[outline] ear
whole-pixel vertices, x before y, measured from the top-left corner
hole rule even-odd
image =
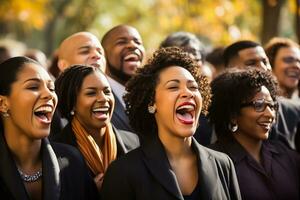
[[[0,112],[7,112],[9,108],[9,105],[8,100],[6,96],[0,95]]]
[[[68,67],[68,62],[67,64],[66,60],[62,59],[59,59],[57,65],[61,73],[62,72],[66,69],[67,65]]]

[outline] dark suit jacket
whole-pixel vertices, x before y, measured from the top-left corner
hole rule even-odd
[[[78,200],[87,199],[99,199],[97,189],[95,184],[88,174],[88,172],[83,159],[77,150],[71,146],[60,144],[50,144],[47,139],[44,139],[42,143],[42,162],[43,196],[43,200],[65,200],[74,199]],[[17,170],[17,168],[12,155],[8,148],[4,138],[1,132],[0,141],[0,195],[1,199],[10,200],[30,200],[22,180]]]
[[[113,113],[111,120],[111,122],[117,129],[124,130],[132,132],[134,132],[134,131],[131,126],[130,126],[128,117],[125,112],[125,110],[122,104],[116,95],[113,93],[115,100],[115,105]]]
[[[117,143],[117,157],[119,157],[136,148],[139,146],[139,140],[136,134],[126,131],[119,130],[113,127],[113,130],[115,134]],[[58,133],[54,139],[52,140],[56,142],[68,144],[78,148],[78,145],[73,131],[70,123],[69,122],[59,135]]]
[[[300,198],[300,157],[297,153],[279,142],[265,141],[262,143],[261,156],[262,163],[260,165],[234,138],[228,137],[210,146],[211,148],[228,154],[234,163],[239,183],[241,194],[243,200],[275,200],[273,199],[281,200],[290,199],[292,200]]]
[[[279,106],[277,118],[274,125],[271,130],[269,138],[272,140],[278,140],[282,142],[287,146],[293,149],[296,149],[295,144],[295,139],[297,131],[300,132],[300,130],[298,130],[298,125],[300,122],[300,102],[298,102],[294,100],[283,98],[279,98],[278,100]]]
[[[178,185],[175,174],[172,170],[163,146],[157,136],[153,141],[148,141],[139,148],[127,154],[121,158],[113,162],[109,167],[105,175],[103,184],[101,194],[103,200],[114,200],[118,199],[127,200],[174,200],[178,199],[183,200],[183,197]],[[201,199],[214,199],[218,200],[227,199],[241,199],[237,180],[234,167],[232,162],[228,156],[222,153],[214,151],[200,145],[193,139],[192,144],[193,148],[197,155],[198,159],[199,181],[201,189]]]

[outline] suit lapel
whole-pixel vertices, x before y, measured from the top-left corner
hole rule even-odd
[[[182,195],[178,184],[176,178],[175,174],[172,170],[167,157],[165,153],[165,151],[158,137],[155,137],[155,139],[145,143],[142,148],[143,151],[145,156],[143,159],[145,163],[145,164],[151,173],[160,184],[170,193],[178,199],[184,200]]]
[[[132,131],[132,129],[129,125],[129,120],[126,114],[125,115],[125,110],[122,104],[118,98],[113,91],[113,93],[115,100],[115,105],[112,118],[111,120],[114,125],[118,128],[123,130]],[[118,126],[122,126],[123,127],[118,127]],[[123,124],[120,124],[121,123]]]
[[[5,139],[2,133],[0,135],[0,176],[4,183],[7,187],[11,194],[15,199],[20,199],[24,200],[29,199],[27,192],[18,172],[10,151],[9,150],[5,141]]]
[[[116,128],[115,129],[114,125],[112,125],[114,134],[115,134],[117,145],[117,149],[118,153],[117,156],[120,156],[126,154],[128,152],[122,139],[120,135],[118,134],[120,134]]]
[[[60,197],[60,192],[61,188],[60,181],[60,170],[58,160],[47,138],[43,139],[42,147],[43,163],[43,199],[46,200],[58,200]]]
[[[202,193],[203,199],[213,199],[213,196],[212,196],[215,192],[217,188],[216,184],[218,179],[219,179],[217,174],[216,171],[215,173],[216,169],[215,163],[211,155],[206,151],[204,147],[197,143],[195,139],[193,138],[192,142],[192,146],[196,153],[198,158],[198,172],[200,181],[200,185],[202,188]]]

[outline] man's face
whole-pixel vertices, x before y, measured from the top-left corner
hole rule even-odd
[[[106,56],[107,64],[107,71],[108,75],[120,82],[127,82],[129,78],[135,74],[137,68],[141,66],[142,62],[145,52],[144,46],[143,46],[141,37],[137,30],[131,27],[127,26],[120,26],[114,30],[109,34],[107,39],[103,46],[104,46]]]
[[[61,45],[60,52],[61,58],[59,62],[59,66],[61,70],[62,71],[72,65],[77,64],[82,64],[91,65],[97,68],[99,68],[103,71],[105,71],[106,65],[105,57],[104,55],[104,51],[99,41],[94,35],[87,33],[80,33],[70,38]]]
[[[268,59],[263,48],[259,46],[256,47],[248,48],[238,51],[238,57],[236,60],[236,66],[237,66],[241,68],[248,67],[255,67],[270,71],[271,69],[271,67]]]

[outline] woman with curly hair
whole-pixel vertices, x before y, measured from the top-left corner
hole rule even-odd
[[[207,80],[198,74],[198,65],[188,54],[176,47],[158,49],[144,67],[139,69],[136,75],[128,82],[125,102],[131,125],[140,136],[142,140],[141,147],[129,153],[110,165],[104,178],[103,187],[101,192],[103,199],[108,200],[121,199],[125,200],[134,199],[165,199],[241,199],[233,163],[227,155],[203,147],[192,137],[198,125],[198,119],[201,111],[206,113],[210,100],[210,90]]]
[[[253,68],[249,69],[228,71],[217,77],[212,83],[212,101],[208,116],[211,123],[214,125],[218,140],[211,148],[228,154],[234,163],[243,200],[252,199],[299,199],[299,182],[300,178],[299,169],[299,155],[295,152],[289,149],[283,144],[267,140],[269,132],[276,117],[278,107],[276,98],[278,91],[278,86],[271,73]]]

